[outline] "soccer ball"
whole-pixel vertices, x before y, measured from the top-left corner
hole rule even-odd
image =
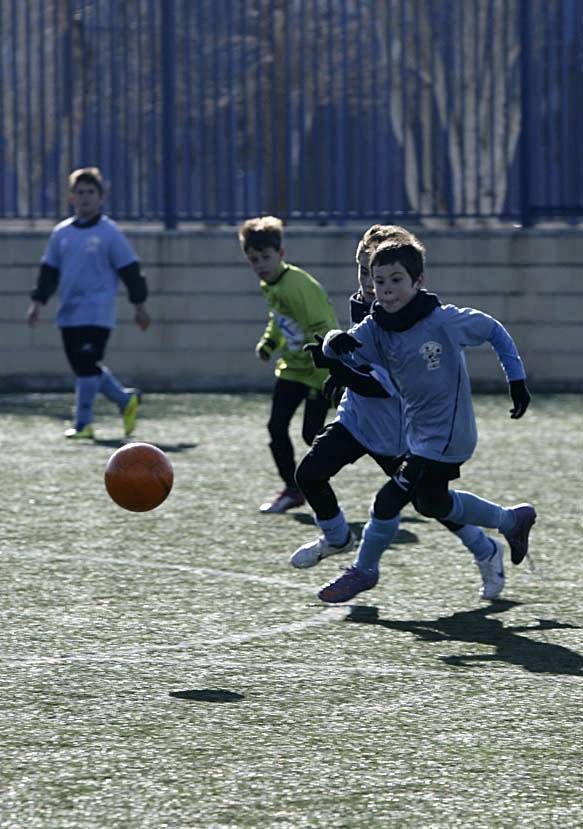
[[[173,468],[165,453],[153,444],[137,442],[124,445],[114,452],[108,461],[105,470],[105,486],[112,500],[127,511],[142,512],[153,510],[167,498],[173,486]]]

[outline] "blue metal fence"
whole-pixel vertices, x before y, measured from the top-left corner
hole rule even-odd
[[[583,2],[579,0],[255,0],[33,0],[0,0],[0,217],[58,217],[66,210],[65,180],[71,168],[98,164],[111,183],[109,211],[120,219],[162,220],[169,228],[181,221],[232,222],[257,213],[275,213],[285,218],[328,220],[494,217],[528,224],[541,215],[583,215],[582,110],[577,96],[583,85]]]

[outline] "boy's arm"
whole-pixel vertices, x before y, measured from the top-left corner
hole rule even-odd
[[[59,269],[42,261],[37,279],[36,286],[31,293],[31,302],[27,310],[27,320],[29,325],[33,326],[38,321],[40,306],[46,304],[48,300],[55,292],[58,286],[59,278]]]
[[[58,285],[60,272],[58,268],[50,265],[42,261],[38,274],[36,286],[31,293],[31,299],[34,301],[44,305],[57,289]]]
[[[470,308],[458,308],[454,306],[442,306],[442,312],[445,317],[445,324],[458,344],[462,346],[477,346],[488,341],[496,353],[509,383],[509,389],[514,407],[510,410],[512,419],[519,419],[526,412],[531,398],[525,382],[526,375],[523,364],[513,339],[501,323],[486,313]]]
[[[501,323],[494,319],[492,329],[488,339],[493,349],[496,353],[503,368],[505,374],[508,381],[525,380],[526,374],[521,357],[515,344],[511,336]]]
[[[148,293],[147,282],[141,273],[138,258],[126,236],[114,222],[110,221],[108,225],[109,231],[109,242],[108,255],[110,263],[126,286],[129,301],[135,306],[135,323],[142,330],[148,329],[150,322],[150,318],[145,306]]]
[[[150,318],[145,306],[145,302],[147,298],[148,294],[147,282],[141,273],[139,264],[137,259],[118,269],[118,274],[125,285],[128,293],[128,299],[135,307],[135,322],[141,330],[147,329],[150,323]]]
[[[336,359],[324,356],[323,349],[324,340],[321,335],[315,334],[315,342],[306,344],[303,349],[311,354],[314,365],[318,368],[325,368],[329,370],[331,379],[328,385],[336,387],[342,386],[347,387],[359,394],[366,397],[388,397],[395,393],[394,388],[387,373],[381,368],[362,364],[351,367]]]
[[[280,348],[284,342],[284,338],[272,313],[270,311],[268,322],[264,332],[257,344],[255,350],[256,356],[261,359],[266,361],[270,359],[273,353]]]
[[[329,370],[330,375],[337,384],[348,388],[360,395],[365,397],[386,398],[393,396],[395,390],[387,383],[382,371],[375,367],[368,365],[361,365],[352,369],[339,361],[335,361]]]
[[[510,395],[514,406],[510,411],[511,419],[518,419],[522,417],[530,404],[531,396],[526,385],[526,375],[522,360],[511,336],[500,322],[495,320],[488,340],[499,359],[509,384]]]

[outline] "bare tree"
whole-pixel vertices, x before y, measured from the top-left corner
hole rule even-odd
[[[386,30],[379,30],[379,54],[391,86],[391,123],[402,146],[406,163],[404,173],[409,201],[420,214],[496,215],[502,210],[507,193],[509,169],[516,150],[521,121],[519,76],[517,69],[520,53],[517,0],[480,0],[459,6],[461,14],[453,19],[456,30],[452,35],[456,49],[448,55],[454,62],[449,64],[435,25],[434,4],[429,0],[417,3],[418,14],[415,25],[386,38]],[[435,139],[438,134],[445,136],[448,175],[436,177],[435,172],[443,162]],[[387,20],[397,12],[398,2],[392,0]],[[449,193],[444,192],[444,183],[448,183]]]

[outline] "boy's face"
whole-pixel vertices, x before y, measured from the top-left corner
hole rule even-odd
[[[358,280],[363,300],[368,303],[372,303],[375,297],[373,281],[369,266],[369,256],[361,249],[356,259]]]
[[[69,199],[74,209],[76,217],[83,220],[89,220],[98,215],[101,211],[104,199],[103,195],[95,185],[87,182],[79,182],[70,193]]]
[[[422,273],[414,283],[406,269],[397,261],[396,263],[373,266],[374,291],[377,301],[387,313],[394,313],[400,310],[411,301],[423,284],[424,278]]]
[[[250,247],[246,252],[247,259],[252,269],[259,278],[267,283],[271,283],[275,282],[280,274],[284,252],[283,248],[276,250],[270,246],[260,250]]]

